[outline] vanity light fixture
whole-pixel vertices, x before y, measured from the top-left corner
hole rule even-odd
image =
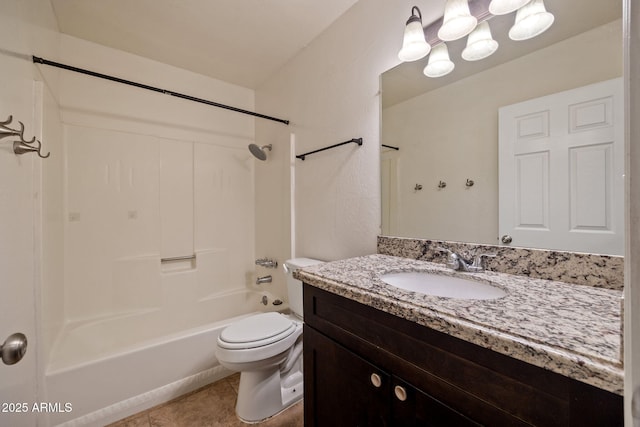
[[[509,32],[510,39],[517,41],[530,39],[546,31],[554,22],[554,15],[546,11],[543,0],[532,0],[521,8],[517,10],[516,14],[515,23]]]
[[[428,63],[423,72],[426,76],[434,78],[445,76],[455,69],[455,64],[451,61],[448,52],[448,48],[444,42],[437,45],[433,48],[429,57]]]
[[[461,55],[464,60],[473,61],[484,59],[494,53],[498,48],[499,43],[492,38],[490,27],[488,21],[482,21],[467,38],[467,44]]]
[[[493,39],[488,22],[493,15],[505,15],[516,11],[515,22],[509,32],[510,39],[517,41],[530,39],[546,31],[554,23],[554,15],[547,11],[542,0],[475,0],[470,9],[468,0],[446,0],[443,18],[423,28],[421,12],[417,6],[412,7],[412,14],[406,25],[402,48],[398,54],[400,61],[415,61],[422,58],[431,52],[428,63],[422,72],[429,77],[439,77],[449,74],[456,67],[449,57],[447,45],[443,42],[453,41],[468,35],[466,47],[462,53],[462,58],[468,61],[478,61],[491,55],[498,49],[498,42]]]
[[[457,40],[467,35],[473,31],[477,24],[477,18],[471,14],[467,0],[446,0],[443,23],[438,32],[438,37],[443,41],[452,41]]]
[[[420,10],[416,5],[412,9],[412,14],[406,24],[402,47],[398,54],[398,58],[402,61],[407,62],[415,61],[424,57],[430,52],[431,46],[427,43],[422,25],[422,16]]]

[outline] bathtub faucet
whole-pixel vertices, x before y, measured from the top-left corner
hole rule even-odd
[[[272,276],[270,275],[266,276],[259,277],[257,278],[256,283],[257,284],[271,283],[272,281]]]

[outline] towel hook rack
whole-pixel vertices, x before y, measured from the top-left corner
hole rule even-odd
[[[24,136],[24,126],[22,122],[18,122],[20,125],[20,130],[10,128],[8,125],[12,123],[13,117],[14,116],[10,115],[6,121],[0,122],[0,139],[2,138],[16,136],[20,137],[21,141],[29,144],[34,142],[35,137],[30,141],[25,141]]]
[[[13,116],[9,115],[8,119],[0,123],[0,139],[8,137],[19,137],[20,141],[13,141],[13,150],[16,155],[19,155],[31,152],[35,152],[40,158],[47,158],[50,156],[50,152],[45,155],[43,155],[41,151],[42,147],[42,143],[34,137],[30,140],[25,140],[24,135],[24,124],[19,120],[20,129],[13,129],[8,126],[13,121]]]
[[[19,155],[31,152],[35,152],[40,158],[48,158],[51,154],[50,152],[45,155],[43,155],[41,151],[42,145],[40,141],[36,139],[37,146],[28,145],[28,143],[21,141],[14,141],[13,145],[13,149],[15,154]]]

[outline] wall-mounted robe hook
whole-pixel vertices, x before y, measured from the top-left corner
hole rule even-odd
[[[423,186],[421,184],[417,184],[416,182],[414,189],[414,191],[419,191],[423,189]]]
[[[446,187],[447,183],[443,181],[439,181],[438,186],[438,188],[442,189]]]
[[[10,128],[8,125],[12,122],[13,118],[11,114],[6,121],[0,122],[0,139],[7,137],[19,137],[20,141],[13,141],[13,152],[18,155],[30,152],[35,152],[41,158],[46,158],[50,156],[50,152],[44,155],[41,152],[42,143],[38,140],[36,140],[35,136],[29,141],[25,140],[24,135],[24,125],[22,122],[18,122],[20,126],[19,130]],[[35,146],[31,144],[36,144]]]
[[[474,185],[474,181],[469,179],[467,179],[465,184],[467,188],[468,187],[472,187]]]
[[[42,155],[41,150],[41,142],[38,140],[36,140],[37,146],[28,145],[29,143],[22,141],[15,141],[13,144],[13,150],[15,154],[19,155],[31,152],[35,152],[40,158],[47,158],[50,156],[50,152],[45,155]]]
[[[10,115],[6,121],[2,122],[0,122],[0,139],[11,136],[21,136],[24,130],[24,127],[20,121],[21,128],[21,131],[9,128],[8,126],[12,121],[12,115]]]

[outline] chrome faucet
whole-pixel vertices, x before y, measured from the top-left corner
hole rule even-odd
[[[497,254],[481,254],[475,255],[473,261],[466,260],[458,254],[446,248],[439,247],[435,249],[442,252],[446,252],[448,255],[446,265],[453,270],[459,271],[470,272],[479,272],[484,271],[483,257],[495,257]]]
[[[256,284],[272,283],[272,277],[271,275],[267,275],[267,276],[258,277],[256,281]]]
[[[267,258],[260,258],[255,260],[255,264],[261,266],[268,268],[277,268],[278,264],[276,260],[271,259]]]

